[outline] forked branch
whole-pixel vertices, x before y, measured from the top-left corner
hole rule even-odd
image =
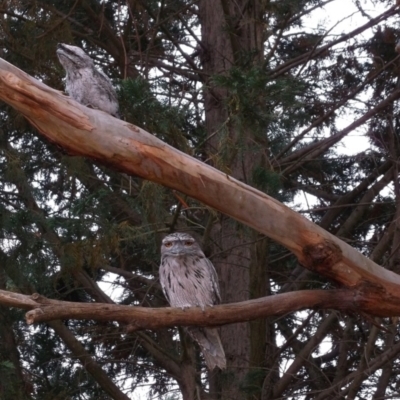
[[[168,145],[142,129],[97,110],[87,108],[36,80],[0,58],[0,98],[22,113],[43,135],[72,154],[88,157],[127,173],[136,175],[182,192],[249,226],[271,238],[291,251],[303,266],[361,294],[357,305],[360,309],[375,315],[386,316],[400,315],[400,276],[379,266],[339,239],[267,195]],[[221,310],[225,313],[232,309],[227,305],[202,313],[198,311],[199,324],[213,322],[213,315]],[[176,310],[170,313],[175,317],[173,324],[189,321],[176,317],[188,315]],[[154,310],[153,320],[161,315],[164,311]],[[304,307],[294,308],[289,310],[314,307],[309,304]],[[335,308],[340,308],[340,304],[334,302]],[[222,319],[217,323],[230,323]]]

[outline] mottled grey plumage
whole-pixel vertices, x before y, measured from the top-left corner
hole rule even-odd
[[[172,307],[186,308],[196,306],[201,307],[204,312],[205,306],[212,306],[220,302],[218,279],[215,269],[210,260],[206,258],[200,247],[191,235],[184,233],[173,233],[163,239],[161,249],[160,282],[165,296]],[[225,354],[216,328],[197,328],[191,327],[186,330],[200,346],[208,368],[212,371],[216,366],[222,369],[226,367]]]
[[[92,59],[79,47],[69,45],[60,43],[57,47],[57,55],[66,72],[66,91],[73,99],[82,104],[105,112],[119,118],[118,108],[119,109],[116,93],[109,78],[102,72],[96,69]]]

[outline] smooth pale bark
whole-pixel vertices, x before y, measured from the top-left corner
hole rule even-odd
[[[0,58],[0,98],[22,113],[42,134],[71,154],[88,157],[119,170],[142,177],[180,191],[255,229],[283,245],[296,255],[303,266],[350,288],[358,288],[357,293],[365,298],[363,309],[377,315],[399,315],[400,291],[400,276],[377,265],[350,246],[267,195],[238,181],[208,165],[168,145],[142,129],[112,117],[100,111],[87,108],[36,80]]]

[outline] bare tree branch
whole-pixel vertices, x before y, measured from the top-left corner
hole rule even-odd
[[[167,307],[163,308],[133,307],[132,306],[100,303],[84,303],[60,301],[46,298],[36,293],[31,296],[0,290],[0,304],[7,306],[32,310],[26,313],[26,319],[29,324],[57,319],[90,319],[100,321],[116,321],[131,324],[133,329],[156,329],[180,325],[207,326],[215,326],[252,320],[263,317],[283,315],[287,313],[310,308],[326,309],[331,308],[343,310],[363,310],[363,305],[368,303],[368,295],[359,291],[346,289],[338,289],[336,290],[307,290],[280,294],[242,302],[215,306],[206,308],[204,312],[199,308],[181,309]],[[400,303],[395,311],[400,315]]]
[[[52,329],[56,332],[65,343],[74,356],[80,361],[85,368],[94,378],[106,393],[110,395],[112,399],[119,400],[129,400],[129,397],[120,390],[107,374],[87,351],[83,345],[79,342],[71,331],[60,321],[52,321],[48,323]]]
[[[267,195],[164,143],[142,129],[112,117],[102,112],[85,107],[29,76],[0,58],[0,98],[18,110],[47,138],[73,154],[86,156],[125,172],[137,175],[185,193],[259,231],[281,244],[295,254],[303,266],[347,287],[358,290],[359,298],[357,306],[371,313],[382,316],[399,315],[400,293],[400,276],[379,266],[339,239]]]

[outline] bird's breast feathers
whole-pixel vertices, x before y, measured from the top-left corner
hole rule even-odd
[[[215,300],[216,296],[214,289],[213,277],[209,270],[209,266],[204,257],[190,256],[163,257],[160,269],[160,282],[172,307],[184,307],[198,306],[202,307],[209,306],[216,304]]]

